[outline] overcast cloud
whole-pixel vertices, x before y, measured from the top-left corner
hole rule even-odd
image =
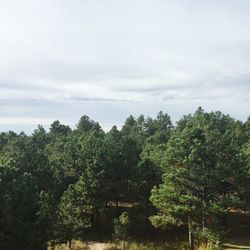
[[[142,113],[154,117],[159,110],[169,113],[174,121],[187,113],[193,113],[200,105],[207,111],[218,110],[244,121],[250,113],[250,0],[211,0],[207,1],[193,0],[104,0],[0,0],[0,131],[12,129],[30,132],[38,124],[47,125],[58,119],[64,123],[74,126],[84,113],[97,121],[107,130],[114,124],[121,125],[129,114],[138,115]]]

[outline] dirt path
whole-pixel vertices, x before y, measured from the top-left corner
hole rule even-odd
[[[104,250],[110,245],[106,243],[94,242],[88,242],[88,244],[89,250]]]

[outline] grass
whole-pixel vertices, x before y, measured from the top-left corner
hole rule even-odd
[[[133,241],[126,244],[126,250],[186,250],[187,246],[186,242],[182,242],[178,243],[174,242],[167,243],[161,242],[139,242]],[[80,241],[73,241],[72,244],[71,250],[88,250],[88,244]],[[123,248],[122,243],[119,243],[107,242],[107,247],[106,245],[105,250],[122,250]],[[69,250],[69,249],[68,245],[64,244],[60,244],[56,245],[55,250]],[[53,249],[49,247],[48,250],[49,250]],[[203,249],[198,249],[201,250]]]
[[[225,238],[224,243],[224,249],[232,250],[235,249],[250,249],[250,232],[249,221],[247,225],[247,223],[250,219],[250,213],[244,213],[240,211],[233,211],[230,213],[229,222],[229,231]]]
[[[87,250],[88,248],[87,244],[83,242],[78,240],[74,240],[72,243],[71,250]],[[69,250],[69,248],[67,244],[58,244],[55,246],[55,250]],[[48,247],[48,250],[52,250],[52,248],[50,247]]]
[[[139,242],[133,241],[126,245],[126,250],[186,250],[187,248],[187,246],[185,242],[179,243],[178,244],[173,242],[168,244],[169,243],[145,242]],[[111,244],[111,246],[105,250],[122,250],[123,248],[121,243],[117,243],[119,244]]]
[[[184,250],[188,249],[187,247],[187,243],[185,242],[171,242],[167,243],[159,242],[139,242],[133,241],[126,245],[126,250]],[[250,250],[250,245],[246,244],[237,244],[225,243],[223,249],[226,250],[246,250]],[[84,243],[80,241],[73,241],[71,250],[87,250],[89,249],[87,243]],[[122,243],[116,243],[108,242],[107,244],[108,246],[104,249],[107,250],[123,250]],[[55,247],[55,250],[69,250],[68,246],[64,244],[60,244]],[[197,250],[210,250],[212,249],[202,245],[197,248]],[[47,249],[51,250],[51,248]]]
[[[250,249],[250,246],[242,245],[229,244],[225,243],[224,245],[224,249],[227,250],[232,250],[235,249],[233,250],[240,249]]]
[[[224,243],[223,248],[225,250],[250,250],[250,213],[247,214],[242,212],[236,211],[231,211],[229,218],[229,230],[224,239]],[[140,237],[131,242],[127,246],[126,250],[184,250],[188,249],[186,241],[180,240],[168,239],[167,242],[163,235],[157,233],[158,238],[150,237],[150,235]],[[112,242],[109,242],[110,236],[102,240],[107,243],[106,250],[122,250],[122,244],[116,244]],[[88,244],[80,241],[73,241],[71,250],[85,250],[89,249]],[[68,246],[64,244],[56,246],[55,250],[69,250]],[[196,250],[212,250],[209,247],[202,245]],[[89,239],[89,241],[101,238],[97,237],[93,239]],[[135,234],[131,234],[135,236],[137,232],[135,230]],[[48,250],[52,250],[50,247]]]

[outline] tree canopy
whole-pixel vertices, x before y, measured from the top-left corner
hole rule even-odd
[[[48,132],[40,125],[30,136],[24,133],[4,132],[0,133],[0,248],[12,250],[20,249],[27,250],[47,249],[48,243],[67,242],[70,247],[72,239],[82,239],[88,235],[100,233],[99,227],[112,227],[115,218],[115,234],[124,240],[129,233],[130,227],[125,223],[132,215],[121,204],[128,204],[136,210],[135,221],[139,220],[144,222],[132,225],[142,231],[159,232],[153,227],[173,231],[177,228],[182,228],[186,233],[186,239],[189,239],[189,248],[194,249],[198,239],[208,240],[208,235],[216,235],[213,239],[214,249],[220,248],[220,235],[228,230],[228,214],[232,209],[246,211],[250,210],[250,118],[244,123],[218,111],[208,113],[200,108],[192,115],[185,115],[174,126],[168,113],[159,112],[155,118],[141,116],[137,117],[129,116],[120,130],[115,125],[108,131],[104,131],[98,123],[83,115],[74,129],[57,121],[53,122]],[[106,229],[111,236],[113,231]]]

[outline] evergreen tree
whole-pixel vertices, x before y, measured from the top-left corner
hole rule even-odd
[[[231,206],[236,205],[239,199],[238,194],[234,192],[236,187],[235,174],[242,170],[238,156],[240,148],[235,141],[232,131],[235,126],[235,122],[232,118],[223,115],[219,112],[211,113],[204,113],[203,109],[198,109],[194,116],[185,117],[185,123],[181,122],[181,126],[177,126],[168,144],[162,164],[165,168],[165,173],[163,176],[163,183],[157,188],[156,186],[152,191],[151,200],[159,211],[156,216],[151,217],[152,223],[158,227],[163,227],[167,225],[180,225],[184,223],[188,225],[189,237],[189,248],[194,250],[194,235],[195,229],[201,227],[203,231],[207,228],[213,230],[218,219],[223,214],[227,214],[227,208]]]
[[[86,186],[84,178],[80,177],[77,183],[69,185],[68,189],[64,193],[62,197],[59,205],[58,226],[58,233],[61,238],[69,243],[69,247],[71,250],[71,245],[72,239],[82,236],[84,229],[91,227],[91,217],[93,209],[93,203],[91,195],[87,187]]]
[[[127,248],[126,247],[126,242],[130,239],[128,231],[130,223],[129,221],[129,217],[127,212],[123,212],[119,217],[114,219],[114,232],[113,237],[115,240],[122,241],[123,249]]]

